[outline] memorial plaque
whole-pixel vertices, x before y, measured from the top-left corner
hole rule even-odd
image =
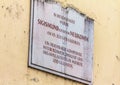
[[[48,1],[40,0],[31,0],[31,11],[30,36],[29,55],[29,66],[34,68],[52,73],[63,77],[78,81],[87,84],[92,84],[93,60],[93,20],[82,14],[70,7],[66,8],[63,8],[60,3],[54,2],[56,1],[46,0]]]

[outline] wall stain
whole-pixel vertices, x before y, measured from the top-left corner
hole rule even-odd
[[[7,10],[10,15],[12,11],[12,8],[10,7],[6,7],[6,11]]]
[[[99,67],[99,64],[96,65]]]
[[[26,32],[27,31],[24,31],[24,35]]]
[[[15,81],[16,81],[16,79],[12,80]]]
[[[9,5],[5,5],[7,6],[3,5],[0,7],[4,10],[5,10],[4,16],[5,18],[9,17],[13,19],[21,19],[22,15],[24,11],[24,9],[23,5],[22,5],[17,2],[11,4]]]
[[[6,34],[4,34],[4,38],[6,38]]]
[[[33,78],[29,80],[32,81],[33,81],[37,83],[39,82],[39,79],[37,78]]]
[[[48,75],[48,73],[46,73],[46,78]]]
[[[112,85],[115,85],[113,82]]]
[[[120,61],[120,57],[118,56],[116,56],[116,58],[119,62]]]
[[[1,6],[1,8],[4,8],[4,6]]]

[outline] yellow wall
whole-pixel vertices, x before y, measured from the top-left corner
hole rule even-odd
[[[66,79],[47,73],[40,71],[34,69],[28,68],[27,64],[28,60],[28,52],[29,34],[29,30],[30,10],[30,0],[0,0],[0,85],[84,85],[77,82]],[[120,85],[120,0],[56,0],[59,1],[65,6],[69,5],[76,8],[78,10],[95,20],[94,25],[94,77],[93,75],[94,80],[93,85]]]

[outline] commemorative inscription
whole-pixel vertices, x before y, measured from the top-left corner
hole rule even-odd
[[[59,3],[51,1],[37,0],[32,0],[31,7],[31,19],[30,38],[30,43],[29,48],[30,46],[29,53],[29,66],[37,69],[45,71],[64,77],[71,79],[88,84],[91,84],[92,82],[92,73],[93,65],[92,67],[93,61],[93,20],[78,12],[74,9],[69,7],[65,9]]]

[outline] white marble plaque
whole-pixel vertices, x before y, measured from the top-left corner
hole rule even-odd
[[[46,1],[42,0],[32,0],[31,3],[31,21],[30,36],[29,55],[29,66],[34,68],[52,73],[63,77],[71,79],[88,84],[92,84],[93,61],[93,20],[80,13],[74,9],[69,7],[67,8],[63,8],[59,3],[51,1],[51,0]]]

